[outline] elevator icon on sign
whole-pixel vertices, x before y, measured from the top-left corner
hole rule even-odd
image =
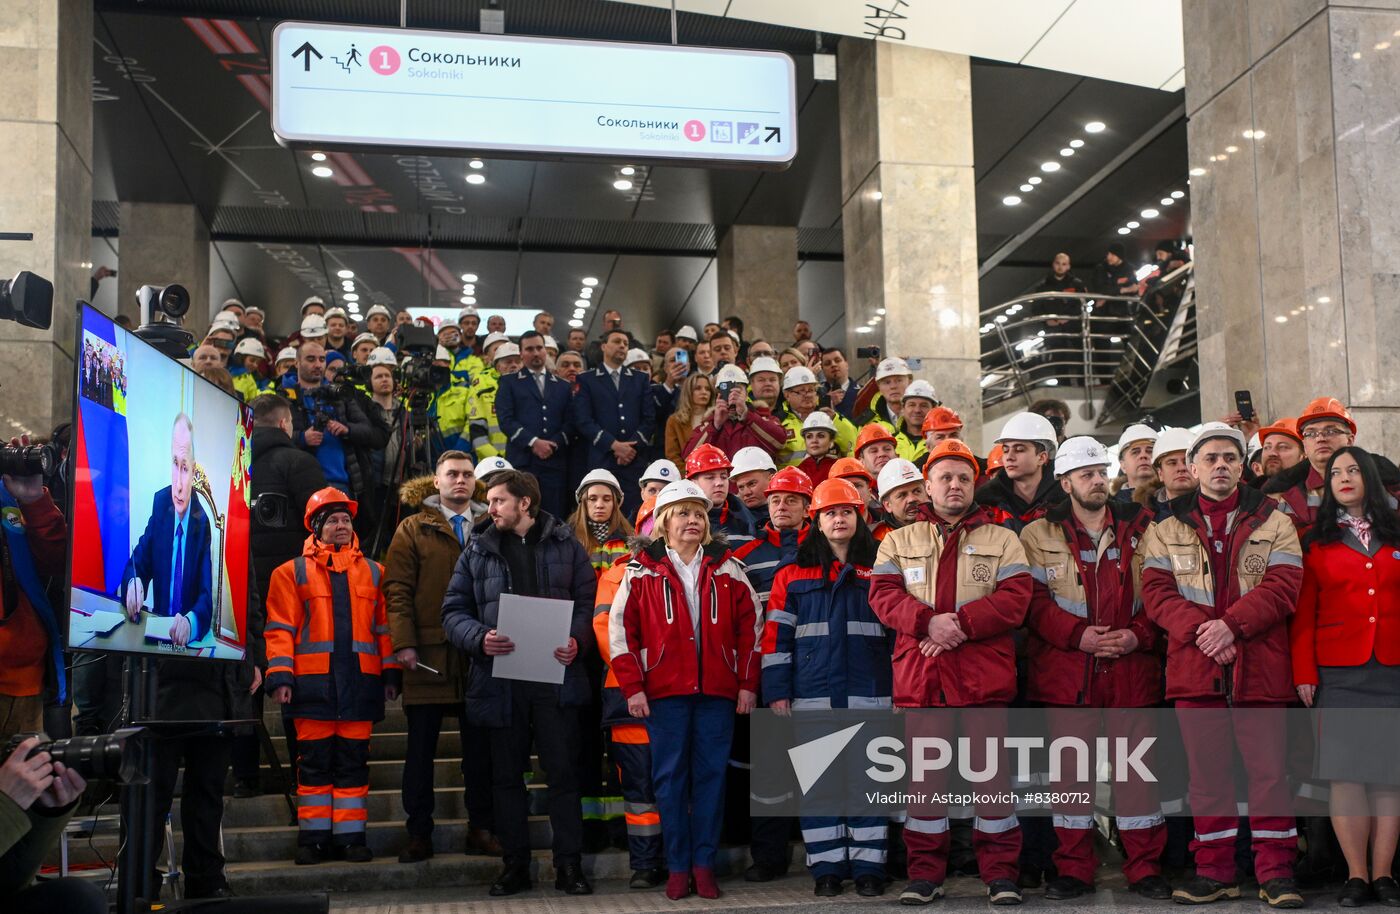
[[[710,121],[710,134],[711,142],[718,143],[733,143],[733,126],[732,122],[724,121]]]

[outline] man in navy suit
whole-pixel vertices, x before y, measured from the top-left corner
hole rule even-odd
[[[209,519],[192,495],[195,470],[192,421],[183,411],[174,420],[171,443],[171,486],[156,492],[146,527],[123,573],[122,590],[127,615],[133,623],[138,619],[148,588],[154,588],[154,616],[173,617],[171,640],[178,648],[203,637],[209,631],[212,615],[212,537]]]
[[[520,371],[500,377],[495,403],[498,424],[507,441],[505,457],[514,468],[528,472],[536,477],[542,493],[541,508],[561,520],[567,517],[570,488],[568,484],[569,440],[566,431],[572,394],[570,384],[547,370],[544,335],[532,330],[519,337],[523,366]]]
[[[607,331],[601,346],[602,366],[578,375],[578,389],[572,402],[572,423],[583,439],[579,445],[589,447],[589,467],[609,470],[619,479],[624,495],[624,515],[631,518],[640,506],[639,478],[646,464],[642,458],[655,439],[655,410],[650,392],[651,382],[645,373],[632,371],[623,365],[630,342],[629,336],[619,328]]]

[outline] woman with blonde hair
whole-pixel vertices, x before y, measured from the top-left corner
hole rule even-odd
[[[667,420],[665,432],[665,456],[678,466],[684,464],[685,447],[697,427],[703,422],[714,397],[714,385],[710,375],[694,371],[682,384],[679,392],[677,408]]]
[[[580,483],[576,491],[577,507],[567,522],[587,552],[596,575],[600,576],[621,556],[628,552],[627,539],[633,535],[633,528],[621,511],[623,497],[620,484],[612,472],[602,469],[596,469],[589,472]]]

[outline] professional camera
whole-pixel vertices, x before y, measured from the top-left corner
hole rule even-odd
[[[397,382],[402,389],[432,393],[447,385],[450,380],[451,372],[449,368],[434,364],[430,361],[421,357],[411,357],[400,366]]]
[[[859,347],[856,352],[857,359],[877,359],[881,358],[881,349],[877,346],[870,346],[868,347]]]
[[[51,282],[31,272],[21,270],[13,279],[0,281],[0,319],[13,320],[25,326],[38,329],[46,329],[51,325],[53,286]]]
[[[135,334],[169,357],[179,359],[187,358],[188,350],[194,345],[193,334],[179,325],[177,320],[187,314],[190,304],[190,296],[186,288],[176,283],[165,286],[142,285],[136,292],[141,324]]]
[[[368,389],[370,382],[372,370],[372,366],[355,363],[350,363],[338,372],[334,383],[338,384],[343,383],[354,385],[360,385]]]
[[[0,446],[0,474],[15,476],[52,476],[59,463],[57,452],[49,445],[11,446]]]
[[[39,737],[41,741],[30,753],[28,757],[46,751],[52,760],[78,772],[85,780],[114,780],[123,784],[146,783],[148,779],[146,761],[147,744],[145,728],[133,727],[118,730],[111,734],[56,740],[49,740],[43,733],[20,733],[13,736],[0,753],[0,763],[15,752],[20,744],[30,737]]]

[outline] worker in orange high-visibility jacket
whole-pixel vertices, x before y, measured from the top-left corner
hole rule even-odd
[[[305,524],[311,534],[304,543],[302,555],[278,567],[272,575],[267,600],[268,689],[277,702],[289,705],[298,741],[299,837],[296,864],[314,864],[333,857],[367,863],[373,856],[366,843],[369,741],[372,725],[384,718],[384,702],[397,698],[403,676],[390,642],[385,600],[380,589],[382,566],[362,556],[352,523],[358,504],[333,487],[317,491],[306,504]]]
[[[610,663],[609,615],[613,601],[624,578],[632,556],[630,552],[621,556],[600,576],[593,624],[600,655],[607,669],[602,691],[602,725],[610,731],[609,755],[617,769],[623,796],[631,873],[630,888],[651,888],[665,882],[668,875],[664,858],[660,817],[652,784],[652,770],[649,734],[646,725],[631,716]],[[649,515],[653,498],[641,509]]]

